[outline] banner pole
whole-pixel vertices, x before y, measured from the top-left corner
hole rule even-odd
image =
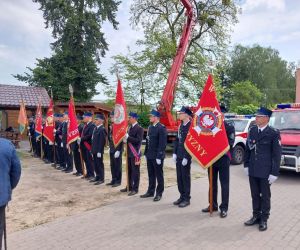
[[[212,216],[213,210],[213,175],[212,166],[210,166],[209,171],[209,196],[210,206],[209,208],[210,212],[210,216]]]

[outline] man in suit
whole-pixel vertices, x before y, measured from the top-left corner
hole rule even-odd
[[[220,207],[220,217],[223,218],[227,217],[228,206],[229,202],[229,193],[230,171],[231,151],[234,144],[235,138],[235,129],[232,123],[225,121],[224,120],[224,124],[230,149],[231,150],[224,154],[221,158],[212,165],[213,179],[213,211],[218,211],[218,200],[217,202],[218,194],[218,174],[221,186],[221,199],[222,201]],[[228,112],[225,106],[221,104],[220,107],[222,114]],[[209,206],[201,210],[205,213],[208,213],[210,210]],[[208,176],[210,171],[208,168]]]
[[[259,230],[263,231],[267,230],[267,220],[269,219],[271,204],[271,192],[270,187],[278,178],[281,159],[281,151],[282,153],[280,132],[268,125],[272,112],[271,110],[262,107],[257,111],[256,118],[256,125],[251,128],[248,135],[245,154],[244,167],[245,172],[249,179],[252,201],[252,205],[253,213],[252,218],[244,223],[247,226],[251,226],[259,223]]]
[[[80,154],[81,154],[79,145],[77,141],[73,141],[70,146],[72,150],[73,154],[75,167],[76,171],[73,175],[78,176],[82,176],[83,172],[83,168],[81,160],[81,158]],[[82,120],[83,120],[81,116],[79,115],[77,115],[77,119],[79,135],[81,136],[83,128]]]
[[[127,142],[127,150],[128,172],[129,184],[128,188],[129,192],[128,196],[131,196],[137,194],[139,189],[140,173],[140,164],[141,150],[141,146],[143,138],[143,132],[144,134],[143,128],[139,125],[137,121],[138,117],[137,113],[131,112],[129,114],[129,122],[130,126],[127,134],[126,134],[124,138],[124,142]],[[119,190],[122,192],[127,192],[127,186],[126,188]]]
[[[68,113],[69,112],[65,112],[63,116],[64,117],[64,121],[62,127],[62,138],[64,157],[64,164],[65,168],[61,170],[66,173],[70,173],[73,172],[73,158],[71,149],[69,147],[67,139],[68,135],[69,118]]]
[[[150,114],[150,120],[151,124],[148,129],[146,140],[146,145],[144,154],[147,161],[148,178],[149,180],[148,189],[146,193],[139,197],[144,198],[153,197],[156,192],[156,194],[153,201],[158,201],[161,199],[164,189],[164,185],[163,164],[165,156],[165,152],[167,141],[167,134],[166,127],[159,122],[160,118],[160,113],[156,110],[152,110]],[[155,185],[157,180],[157,186]]]
[[[112,133],[113,135],[114,112],[114,111],[112,111],[110,115],[111,123],[111,124],[108,135],[109,144],[109,148],[110,162],[112,179],[111,182],[110,182],[105,185],[111,185],[112,187],[116,187],[121,185],[122,175],[122,159],[123,145],[123,141],[122,141],[115,147],[113,140]]]
[[[183,106],[179,112],[179,119],[181,120],[181,124],[178,129],[178,131],[174,145],[173,155],[173,159],[176,163],[177,184],[180,195],[179,199],[172,203],[181,208],[189,206],[191,197],[190,195],[191,183],[191,155],[185,150],[184,143],[186,138],[191,124],[191,119],[193,114],[191,110],[187,107]]]
[[[95,127],[92,136],[92,144],[91,151],[93,156],[94,162],[94,167],[96,175],[94,179],[90,180],[91,183],[92,181],[95,185],[99,185],[103,183],[104,183],[104,165],[103,161],[104,153],[104,148],[106,143],[107,133],[105,128],[103,124],[105,119],[104,115],[102,114],[96,114],[95,119]]]
[[[81,138],[78,139],[82,152],[83,159],[85,163],[86,166],[87,174],[84,178],[88,180],[90,180],[94,179],[94,165],[91,151],[92,141],[92,136],[95,126],[92,121],[92,113],[90,112],[85,112],[83,116],[84,126],[82,131]]]
[[[2,247],[2,243],[3,233],[5,229],[5,210],[6,206],[11,199],[12,194],[12,190],[16,187],[19,181],[21,174],[21,167],[19,159],[16,153],[15,148],[12,143],[8,140],[0,138],[0,195],[0,250]]]

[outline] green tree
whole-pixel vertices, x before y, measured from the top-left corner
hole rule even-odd
[[[107,84],[107,80],[103,75],[99,73],[99,65],[103,56],[108,49],[108,45],[102,31],[102,24],[106,21],[112,24],[113,28],[117,30],[116,12],[120,2],[115,0],[106,1],[98,0],[54,0],[50,1],[46,0],[34,0],[32,1],[40,4],[40,8],[43,12],[46,28],[52,28],[52,34],[55,40],[51,45],[54,54],[50,58],[38,59],[35,69],[28,68],[29,72],[22,75],[15,76],[18,80],[27,82],[32,86],[39,86],[48,87],[50,84],[53,88],[54,96],[55,100],[66,100],[69,98],[68,89],[68,85],[72,84],[74,88],[74,96],[77,101],[85,101],[89,100],[97,93],[95,88],[98,83]]]
[[[149,104],[153,104],[159,101],[166,83],[170,68],[176,53],[176,49],[186,19],[184,6],[177,0],[135,0],[131,7],[131,20],[133,27],[142,27],[144,31],[144,39],[137,41],[140,51],[133,53],[129,51],[127,55],[119,55],[115,57],[116,65],[121,69],[120,72],[125,85],[134,87],[125,87],[125,94],[132,100],[138,101],[143,100]],[[207,61],[211,59],[217,59],[225,53],[229,39],[230,27],[236,23],[237,8],[234,1],[225,1],[215,0],[203,1],[195,0],[196,23],[192,37],[187,51],[187,55],[183,65],[175,100],[177,104],[194,104],[197,102],[208,73],[210,69],[207,65]]]
[[[278,51],[269,47],[265,48],[258,45],[254,45],[250,47],[246,47],[241,45],[236,45],[232,52],[227,72],[232,82],[250,81],[256,85],[264,95],[264,105],[267,105],[282,102],[290,102],[295,100],[295,79],[294,74],[295,68],[295,64],[287,62],[280,57]]]
[[[238,82],[232,85],[231,89],[232,93],[232,96],[230,104],[230,110],[234,112],[238,112],[237,108],[244,105],[248,105],[252,104],[253,106],[257,107],[261,104],[263,99],[263,95],[259,89],[252,83],[249,81],[246,81],[242,82]]]

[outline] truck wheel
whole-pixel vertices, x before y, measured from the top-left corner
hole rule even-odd
[[[232,158],[231,163],[235,165],[239,165],[239,164],[243,163],[245,151],[243,147],[240,145],[236,145],[233,149],[232,154]]]

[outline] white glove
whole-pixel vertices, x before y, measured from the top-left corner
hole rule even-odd
[[[81,140],[81,138],[78,138],[77,141],[78,144],[80,144]]]
[[[120,151],[116,151],[114,154],[114,158],[117,158],[115,159],[119,158],[120,154]]]
[[[55,129],[53,131],[55,134],[57,130]]]
[[[249,168],[247,167],[245,168],[244,169],[245,175],[248,176],[249,176]]]
[[[183,166],[186,166],[188,162],[189,161],[185,158],[183,158],[182,163]]]
[[[156,161],[157,165],[161,165],[161,159],[156,159]]]
[[[63,148],[63,143],[61,141],[61,148]]]
[[[129,136],[129,134],[127,132],[125,136],[126,140],[127,140]]]
[[[101,153],[97,153],[97,158],[101,158]]]
[[[268,177],[269,184],[273,184],[278,178],[278,177],[273,175],[269,175],[269,179]]]
[[[27,129],[30,130],[30,127],[28,125]]]
[[[49,142],[49,145],[53,145],[53,142]]]
[[[28,135],[31,136],[31,133],[29,131]]]
[[[173,154],[172,157],[175,163],[176,163],[177,155],[175,154]]]

